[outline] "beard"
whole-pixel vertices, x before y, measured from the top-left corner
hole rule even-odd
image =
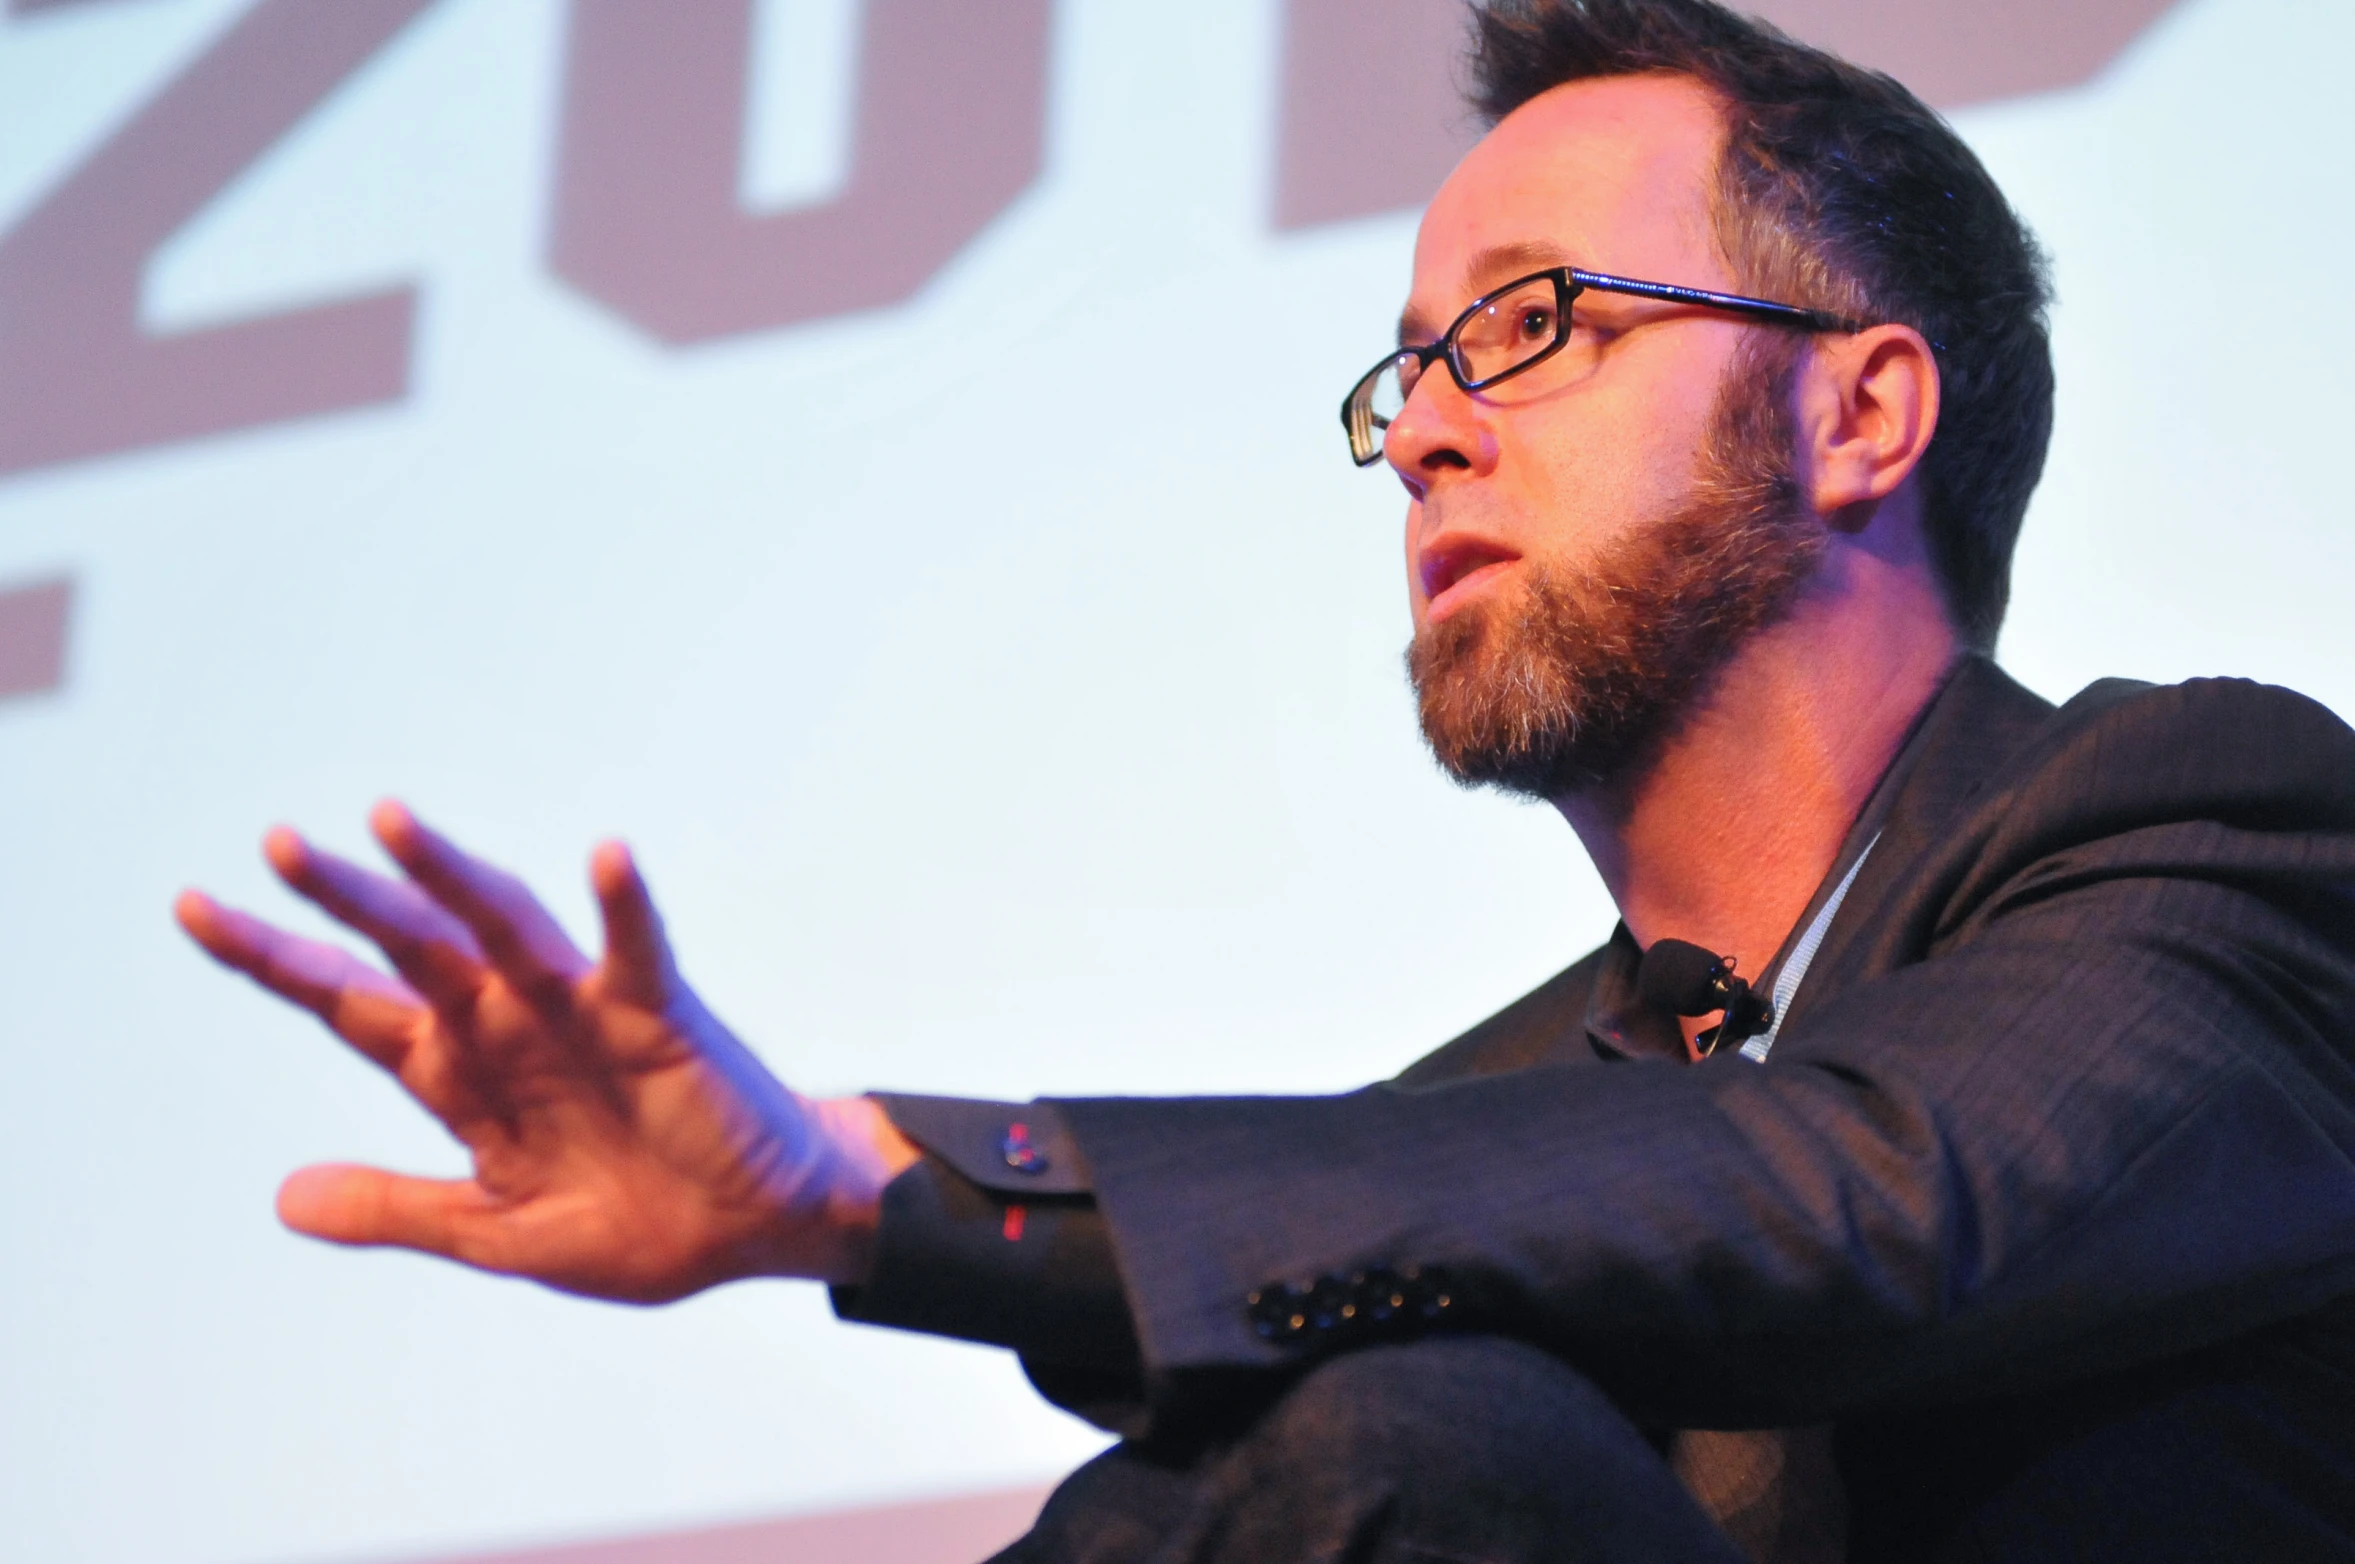
[[[1650,762],[1744,643],[1788,614],[1821,562],[1828,541],[1822,526],[1799,502],[1789,395],[1797,344],[1753,336],[1730,366],[1709,418],[1692,488],[1672,514],[1612,543],[1575,576],[1541,564],[1526,565],[1519,599],[1469,606],[1418,632],[1406,655],[1423,734],[1440,766],[1458,782],[1551,801],[1630,776]]]

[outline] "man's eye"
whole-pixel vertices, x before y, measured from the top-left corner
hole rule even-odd
[[[1533,306],[1523,312],[1521,318],[1521,335],[1525,341],[1550,340],[1554,329],[1554,316],[1551,310]]]

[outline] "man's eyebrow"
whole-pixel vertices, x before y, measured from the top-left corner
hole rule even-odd
[[[1463,285],[1466,296],[1475,296],[1499,282],[1549,268],[1576,264],[1572,256],[1558,243],[1539,240],[1522,240],[1486,247],[1474,254],[1463,272]],[[1435,339],[1440,328],[1428,323],[1410,303],[1399,319],[1397,340],[1401,346]]]

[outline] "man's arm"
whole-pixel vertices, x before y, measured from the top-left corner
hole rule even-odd
[[[1923,961],[1849,991],[1785,1033],[1770,1064],[1541,1069],[1414,1092],[1378,1088],[1337,1098],[1074,1102],[1061,1105],[1116,1252],[1151,1393],[1166,1404],[1190,1381],[1287,1372],[1315,1353],[1373,1336],[1369,1310],[1332,1331],[1263,1306],[1272,1286],[1446,1267],[1452,1319],[1529,1336],[1573,1356],[1650,1421],[1775,1422],[2064,1375],[2181,1350],[2306,1310],[2355,1287],[2355,1075],[2346,1040],[2355,1005],[2355,737],[2316,707],[2277,693],[2219,723],[2151,732],[2110,720],[2079,744],[2108,780],[2056,816],[1989,799],[1976,852]],[[739,1275],[863,1276],[883,1188],[917,1153],[871,1104],[812,1105],[779,1087],[678,982],[642,888],[616,848],[596,860],[609,949],[592,967],[517,885],[387,810],[377,831],[410,879],[386,881],[276,837],[271,856],[291,884],[385,948],[403,982],[194,898],[181,915],[214,954],[313,1011],[392,1071],[474,1151],[477,1178],[443,1186],[343,1168],[297,1174],[282,1201],[294,1226],[338,1241],[400,1243],[597,1295],[654,1300]],[[979,1156],[973,1181],[1012,1200],[1026,1179]]]

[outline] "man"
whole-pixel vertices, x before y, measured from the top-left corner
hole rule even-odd
[[[1030,1560],[2355,1558],[2355,733],[2301,697],[2242,684],[2098,685],[2056,712],[1986,660],[2051,419],[2042,275],[2033,245],[1969,151],[1907,93],[1699,0],[1502,0],[1477,14],[1480,97],[1495,121],[1428,210],[1399,341],[1344,408],[1354,450],[1406,484],[1412,674],[1433,752],[1457,778],[1548,798],[1583,839],[1624,919],[1605,946],[1386,1085],[1334,1098],[976,1104],[906,1097],[809,1102],[774,1081],[682,982],[627,852],[594,853],[606,953],[582,956],[523,888],[387,804],[371,822],[403,877],[378,876],[275,831],[265,848],[287,883],[381,946],[397,977],[189,894],[179,916],[210,953],[323,1018],[440,1117],[474,1154],[473,1179],[436,1183],[343,1166],[298,1172],[279,1197],[288,1224],[333,1242],[405,1245],[595,1296],[656,1302],[751,1274],[827,1280],[846,1316],[1014,1345],[1046,1393],[1128,1436],[1066,1484],[1010,1558]]]

